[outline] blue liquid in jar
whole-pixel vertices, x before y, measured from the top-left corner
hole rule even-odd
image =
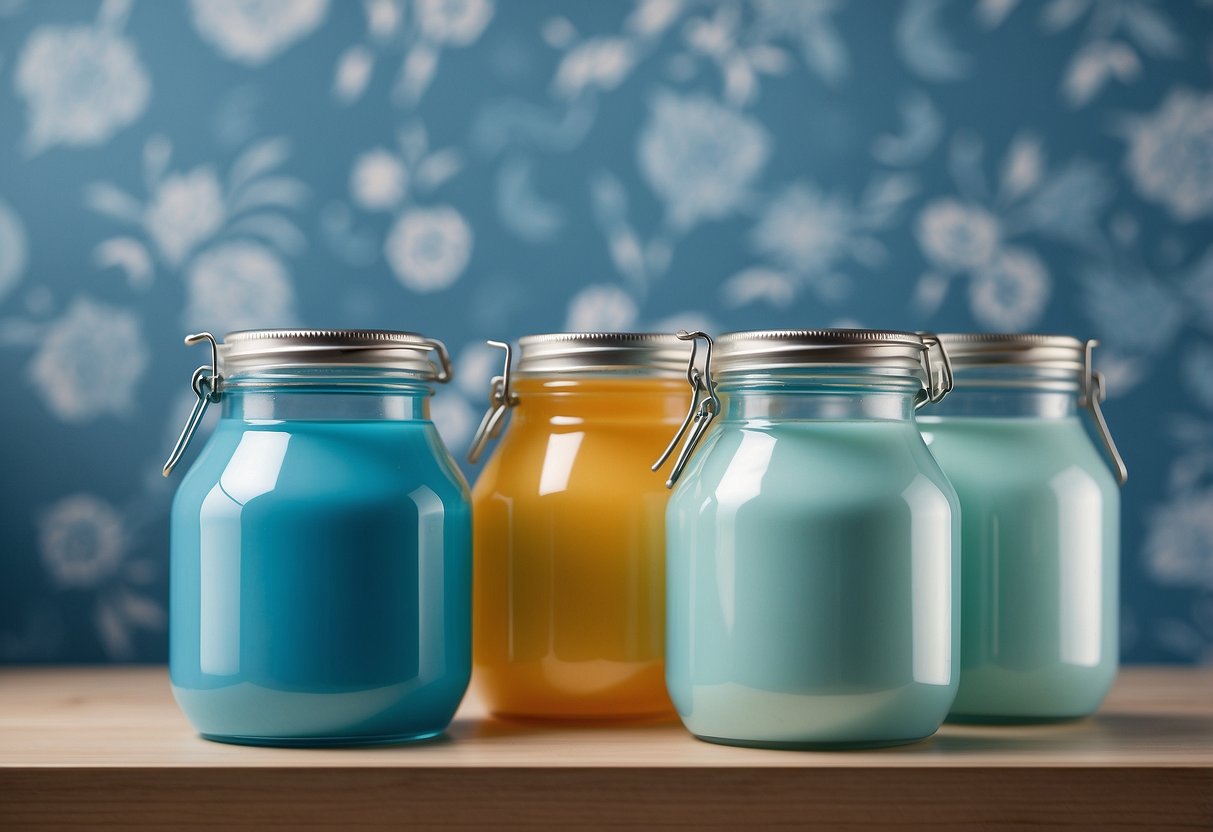
[[[430,421],[244,421],[225,417],[182,483],[173,504],[171,590],[170,671],[175,698],[197,729],[207,738],[252,744],[313,745],[395,742],[436,736],[450,723],[470,676],[470,512],[467,487]]]

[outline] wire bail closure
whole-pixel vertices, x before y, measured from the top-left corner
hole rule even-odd
[[[1090,339],[1084,342],[1084,365],[1079,405],[1086,408],[1090,413],[1095,423],[1096,429],[1112,468],[1118,484],[1122,486],[1127,482],[1128,474],[1126,465],[1113,439],[1099,405],[1106,399],[1106,389],[1104,375],[1093,367],[1093,350],[1098,344],[1098,340]]]
[[[937,403],[954,389],[954,377],[950,359],[941,341],[934,333],[924,332],[918,333],[925,347],[922,356],[922,363],[926,378],[925,396],[916,403],[916,409],[930,403]],[[938,359],[933,361],[931,357],[933,351],[938,354]]]
[[[472,439],[467,455],[468,461],[473,464],[477,463],[490,442],[498,437],[503,427],[507,411],[519,403],[519,397],[513,392],[511,384],[512,346],[506,342],[487,340],[487,345],[504,350],[504,366],[502,374],[491,379],[489,398],[489,409],[482,419]]]
[[[218,345],[214,336],[208,332],[188,335],[183,341],[189,347],[207,340],[210,344],[211,364],[199,366],[193,373],[191,386],[198,398],[176,443],[162,469],[163,476],[168,477],[183,455],[210,404],[221,401],[223,377],[218,373]]]
[[[679,340],[692,342],[692,349],[688,364],[686,378],[692,389],[691,404],[686,416],[669,444],[650,469],[655,472],[663,466],[685,435],[685,441],[675,460],[673,467],[665,484],[667,488],[672,488],[679,478],[695,449],[711,422],[720,411],[721,405],[715,390],[715,383],[710,372],[714,340],[703,331],[688,332],[682,329],[675,334]],[[706,343],[704,366],[702,371],[695,365],[699,338]]]

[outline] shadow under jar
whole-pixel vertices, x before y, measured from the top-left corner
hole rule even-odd
[[[668,492],[647,468],[679,423],[690,399],[683,375],[691,348],[671,335],[635,333],[572,333],[523,336],[518,369],[511,379],[507,352],[505,375],[494,380],[493,405],[472,448],[475,457],[500,426],[508,409],[510,423],[474,485],[474,659],[476,686],[491,713],[506,717],[549,720],[613,720],[674,716],[664,685],[665,515]]]
[[[738,332],[721,335],[704,371],[691,371],[698,406],[670,480],[677,481],[667,513],[667,686],[685,726],[700,739],[734,745],[787,748],[839,748],[895,745],[923,739],[938,730],[956,691],[959,513],[954,491],[926,447],[915,423],[915,409],[944,395],[950,385],[945,359],[932,338],[909,333],[856,330]]]
[[[958,492],[962,508],[962,638],[960,686],[949,720],[972,722],[1037,722],[1078,718],[1096,711],[1117,672],[1118,654],[1119,498],[1116,480],[1126,473],[1097,406],[1103,395],[1102,380],[1091,367],[1092,343],[1065,336],[1018,334],[949,334],[940,336],[953,362],[956,391],[920,423],[928,445]],[[1084,427],[1080,410],[1087,409],[1113,466],[1111,471]]]
[[[214,347],[213,364],[194,373],[199,403],[165,471],[176,462],[208,401],[223,407],[217,427],[178,487],[172,510],[170,593],[170,672],[174,696],[191,722],[208,739],[244,744],[313,746],[391,743],[429,738],[445,730],[466,688],[470,673],[470,510],[467,486],[427,414],[431,384],[449,379],[449,361],[441,343],[409,332],[267,330],[230,333]]]

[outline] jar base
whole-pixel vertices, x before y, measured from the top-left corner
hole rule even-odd
[[[642,713],[602,714],[529,714],[500,711],[490,711],[490,716],[499,721],[552,726],[586,726],[607,724],[612,725],[636,725],[663,724],[676,721],[678,715],[672,710]]]
[[[412,734],[384,735],[340,737],[272,737],[233,735],[224,735],[203,733],[199,735],[204,739],[219,743],[250,746],[271,747],[326,748],[388,745],[420,743],[437,739],[443,735],[442,729]]]
[[[910,738],[886,740],[830,741],[825,742],[809,741],[784,741],[746,740],[708,736],[695,734],[695,737],[701,741],[728,746],[776,750],[797,751],[839,751],[877,749],[913,744],[927,739],[934,734]]]
[[[1064,716],[973,714],[950,714],[945,719],[946,723],[965,725],[1004,725],[1008,726],[1023,725],[1052,725],[1076,722],[1086,719],[1091,714],[1084,714]]]

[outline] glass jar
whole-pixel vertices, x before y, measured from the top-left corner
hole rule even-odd
[[[470,674],[471,528],[467,486],[427,415],[431,383],[450,379],[449,360],[441,343],[412,333],[377,331],[264,330],[231,333],[218,346],[209,334],[190,337],[212,345],[212,364],[195,371],[198,404],[165,470],[166,476],[181,454],[209,401],[222,403],[218,425],[177,489],[172,509],[170,591],[170,672],[174,696],[191,722],[208,739],[254,745],[346,745],[397,742],[429,738],[445,730],[465,690]]]
[[[1102,379],[1091,367],[1092,343],[1064,336],[959,334],[940,336],[953,361],[956,391],[920,425],[931,449],[958,492],[962,508],[962,638],[960,686],[950,719],[979,722],[1032,722],[1081,717],[1097,710],[1116,673],[1118,651],[1119,497],[1116,481],[1084,428],[1079,410],[1089,410],[1121,482],[1126,473],[1097,406],[1103,394]]]
[[[668,494],[647,468],[681,418],[690,400],[683,377],[690,348],[669,334],[577,333],[524,336],[517,372],[511,376],[508,345],[489,342],[507,350],[505,375],[494,380],[492,404],[470,454],[474,459],[510,413],[510,424],[474,486],[474,661],[476,685],[490,712],[500,716],[545,719],[619,719],[673,715],[664,684],[664,518]]]
[[[914,422],[917,407],[943,396],[950,385],[946,361],[932,338],[909,333],[856,330],[738,332],[722,335],[715,345],[702,333],[679,335],[708,342],[707,366],[691,373],[697,401],[686,427],[690,430],[669,480],[677,482],[667,512],[668,602],[667,685],[684,725],[700,739],[732,745],[791,748],[869,747],[913,742],[936,732],[956,692],[959,515],[955,493],[928,450]]]

